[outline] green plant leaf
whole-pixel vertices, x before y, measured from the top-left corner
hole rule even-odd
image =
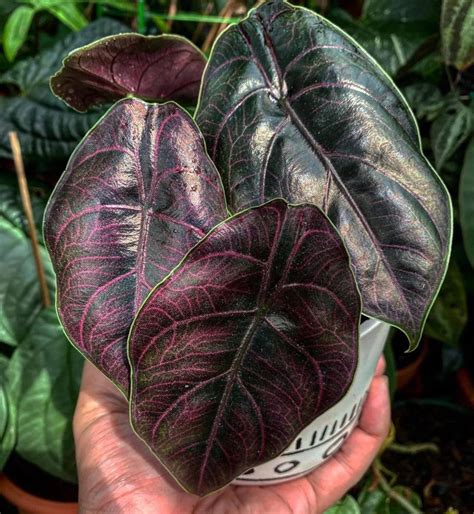
[[[438,31],[440,12],[440,0],[419,0],[415,3],[411,0],[365,0],[361,20],[355,20],[345,11],[338,9],[330,10],[329,18],[345,30],[373,56],[388,73],[395,74],[398,69],[405,64],[423,42],[430,36]]]
[[[0,181],[0,268],[2,272],[0,276],[0,340],[11,345],[17,345],[24,337],[42,308],[41,297],[35,264],[31,248],[31,243],[25,233],[26,225],[18,196],[18,191],[15,183],[3,177]],[[55,278],[49,258],[45,249],[41,246],[41,253],[50,290],[52,302],[54,299],[54,286]],[[39,225],[44,207],[44,200],[33,197],[33,204],[37,222]]]
[[[425,334],[437,340],[453,345],[457,344],[468,319],[467,301],[463,277],[459,268],[455,261],[451,260],[445,280],[428,318],[425,331]]]
[[[16,408],[10,398],[6,373],[9,363],[9,359],[0,353],[0,470],[3,468],[14,447],[16,439]]]
[[[434,120],[438,115],[444,106],[445,101],[440,90],[433,84],[426,82],[418,82],[401,89],[410,106],[415,113],[418,120],[425,118],[429,121]]]
[[[72,433],[72,419],[79,389],[83,359],[67,340],[60,325],[54,307],[42,311],[32,326],[26,338],[14,353],[7,371],[10,393],[17,406],[17,441],[15,449],[25,459],[35,464],[48,473],[66,480],[76,481],[74,443]]]
[[[389,499],[383,491],[378,488],[374,490],[370,490],[364,489],[359,495],[357,500],[361,510],[362,514],[388,514],[389,510],[388,509]]]
[[[65,1],[67,2],[46,2],[55,4],[47,7],[47,10],[64,24],[72,30],[77,31],[83,28],[87,25],[88,21],[82,13],[74,3]]]
[[[51,94],[47,86],[38,86],[25,96],[19,96],[10,98],[0,97],[0,157],[11,158],[11,152],[8,135],[8,131],[16,131],[20,139],[24,160],[31,160],[37,157],[42,157],[50,159],[66,159],[72,152],[77,144],[87,131],[100,117],[100,113],[96,112],[81,114],[73,111]]]
[[[44,85],[49,86],[49,79],[61,65],[62,61],[68,53],[81,46],[85,45],[105,36],[130,31],[127,26],[115,20],[104,17],[91,23],[78,33],[73,33],[69,34],[64,38],[58,41],[51,47],[37,55],[23,60],[15,64],[15,66],[0,76],[0,83],[7,83],[16,85],[25,96],[34,88],[39,85]]]
[[[8,18],[3,31],[3,46],[6,57],[10,61],[14,60],[19,50],[26,40],[28,33],[35,11],[31,6],[21,5],[12,12]]]
[[[459,202],[460,220],[462,231],[465,251],[471,265],[474,269],[474,136],[470,141],[466,151],[459,185]]]
[[[439,171],[448,159],[467,138],[471,134],[473,122],[473,113],[471,109],[463,104],[457,97],[449,96],[446,99],[444,108],[441,113],[432,124],[430,134],[431,140],[431,144],[434,154],[436,167]]]
[[[336,503],[333,507],[326,510],[324,514],[361,514],[361,511],[357,502],[352,496],[348,495],[343,499]]]
[[[80,31],[69,35],[49,49],[36,56],[17,63],[12,69],[0,76],[0,83],[14,84],[20,89],[21,95],[14,97],[0,97],[0,157],[11,157],[11,153],[8,135],[9,130],[16,130],[19,136],[24,158],[29,159],[40,157],[51,159],[64,159],[68,157],[76,145],[88,130],[98,119],[100,113],[79,114],[70,110],[49,91],[49,77],[60,67],[62,59],[73,49],[91,42],[101,37],[129,30],[123,24],[107,18],[101,18]]]
[[[458,69],[462,71],[474,63],[474,2],[471,0],[443,0],[441,23],[442,49],[446,64],[454,65]]]

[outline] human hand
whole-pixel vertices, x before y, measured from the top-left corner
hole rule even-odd
[[[130,427],[127,402],[113,384],[89,363],[85,364],[81,388],[74,419],[74,431],[79,482],[79,508],[81,513],[182,514],[321,514],[359,481],[374,459],[388,432],[390,421],[390,407],[387,378],[383,374],[385,363],[380,358],[358,425],[337,453],[321,466],[306,476],[278,485],[258,487],[229,486],[220,492],[201,499],[184,492],[172,479]]]

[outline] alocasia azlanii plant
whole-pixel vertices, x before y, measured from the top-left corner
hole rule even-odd
[[[290,207],[281,199],[237,215],[221,224],[193,249],[171,275],[155,288],[137,316],[130,338],[130,360],[132,364],[131,417],[134,428],[187,490],[202,494],[222,487],[250,467],[280,454],[299,431],[340,399],[351,382],[357,359],[358,328],[360,320],[360,300],[345,248],[333,226],[319,209],[313,206]]]
[[[107,37],[72,52],[63,62],[63,66],[51,79],[51,88],[55,94],[65,100],[70,106],[79,111],[85,111],[95,105],[115,101],[129,95],[153,101],[175,100],[190,104],[195,103],[198,95],[201,78],[205,64],[204,55],[197,48],[184,38],[172,35],[154,36],[145,36],[131,33]]]
[[[58,313],[67,334],[83,353],[124,391],[128,391],[129,375],[125,344],[132,319],[151,288],[168,273],[203,235],[227,215],[218,174],[205,152],[202,139],[190,117],[175,104],[153,105],[134,99],[126,99],[117,103],[90,132],[76,149],[49,202],[45,216],[44,236],[56,270],[58,285]]]
[[[272,1],[255,10],[242,22],[228,29],[215,44],[205,75],[196,119],[206,138],[210,155],[221,172],[230,207],[235,212],[278,196],[293,202],[310,202],[321,207],[337,227],[349,250],[363,302],[364,313],[396,325],[408,334],[413,348],[417,344],[428,312],[436,296],[446,270],[451,236],[451,210],[446,189],[421,152],[416,122],[404,99],[386,74],[355,42],[329,22],[311,12],[280,1]]]
[[[451,236],[451,206],[444,186],[421,153],[416,123],[402,96],[378,65],[348,36],[319,16],[281,1],[265,3],[218,38],[204,75],[196,121],[203,130],[210,154],[224,181],[223,187],[197,126],[177,104],[150,104],[138,99],[120,100],[77,147],[50,201],[45,219],[45,237],[58,278],[58,312],[71,341],[130,397],[131,425],[178,481],[189,491],[203,495],[225,486],[240,473],[281,453],[302,428],[337,402],[346,392],[355,372],[360,313],[390,322],[406,332],[415,346],[446,270]],[[70,104],[81,108],[125,94],[158,99],[186,89],[180,80],[194,54],[178,51],[176,65],[183,68],[172,85],[163,86],[164,74],[176,69],[165,50],[170,68],[147,68],[149,48],[160,51],[154,40],[128,35],[106,40],[74,53],[52,84]],[[144,52],[134,67],[118,65],[122,57],[125,64],[135,52]],[[60,92],[72,78],[82,85],[68,93]],[[158,86],[152,95],[140,88]],[[232,214],[226,210],[226,194]]]

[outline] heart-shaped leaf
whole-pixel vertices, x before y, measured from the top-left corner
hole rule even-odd
[[[137,34],[122,34],[104,38],[87,46],[77,49],[67,57],[58,73],[51,78],[51,87],[54,93],[75,109],[82,112],[97,104],[109,103],[130,95],[153,101],[173,100],[189,103],[195,103],[198,96],[201,79],[205,64],[205,57],[199,49],[183,37],[166,35],[156,36],[144,36]]]
[[[125,343],[132,319],[150,289],[169,272],[202,236],[226,216],[225,202],[218,173],[205,152],[202,137],[190,117],[175,104],[154,105],[133,99],[126,99],[116,104],[89,133],[75,151],[49,202],[45,216],[45,241],[50,252],[57,277],[58,313],[68,336],[82,353],[126,392],[129,380]]]
[[[131,418],[134,428],[186,490],[202,495],[223,487],[246,469],[279,455],[303,427],[337,402],[351,383],[357,359],[358,328],[360,319],[360,299],[345,249],[336,231],[321,211],[313,206],[289,207],[283,199],[275,201],[237,215],[220,225],[192,250],[170,276],[154,289],[137,316],[129,339],[129,356],[132,367]]]
[[[445,273],[451,238],[451,206],[446,189],[421,152],[415,120],[404,99],[385,73],[354,41],[326,20],[309,11],[275,0],[253,10],[246,19],[226,30],[216,43],[204,76],[197,118],[206,138],[211,156],[222,174],[231,209],[235,212],[275,197],[283,197],[292,202],[311,202],[322,208],[336,225],[348,248],[362,297],[365,314],[387,321],[405,331],[414,347]]]

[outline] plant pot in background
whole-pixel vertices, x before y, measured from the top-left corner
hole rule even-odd
[[[75,514],[79,511],[77,503],[67,502],[60,502],[44,499],[33,495],[25,491],[12,482],[6,475],[2,474],[0,477],[0,494],[19,510],[19,514]]]
[[[353,381],[346,394],[339,402],[320,416],[301,432],[289,447],[280,456],[250,470],[236,479],[233,483],[239,485],[271,485],[303,476],[318,466],[322,464],[338,450],[357,424],[358,419],[379,358],[382,354],[389,330],[389,325],[380,321],[368,320],[361,324],[359,343],[359,359]]]
[[[74,514],[78,512],[77,501],[77,485],[53,476],[23,458],[14,451],[0,476],[0,494],[22,514]]]

